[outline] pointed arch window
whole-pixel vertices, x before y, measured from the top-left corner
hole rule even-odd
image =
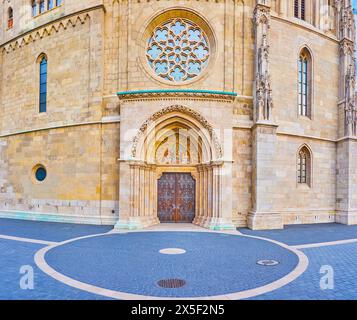
[[[295,18],[302,19],[300,20],[305,20],[306,13],[305,0],[294,0],[294,14]]]
[[[8,10],[8,29],[11,29],[13,26],[13,9],[10,7]]]
[[[298,155],[297,164],[297,179],[298,184],[305,184],[309,186],[311,186],[311,154],[309,150],[306,146],[303,146],[299,151]]]
[[[46,56],[43,55],[40,59],[40,70],[39,97],[39,113],[43,113],[47,112],[47,68],[48,62]]]
[[[40,0],[39,5],[39,12],[40,14],[44,12],[45,10],[45,0]]]
[[[37,5],[36,0],[32,0],[31,3],[32,17],[35,17],[37,14]]]
[[[312,75],[311,56],[308,50],[305,47],[300,53],[299,57],[298,66],[298,101],[299,115],[309,117],[311,117],[311,81]]]
[[[48,10],[50,10],[54,8],[54,1],[56,0],[48,0],[47,7]]]

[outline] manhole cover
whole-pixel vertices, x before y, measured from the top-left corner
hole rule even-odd
[[[164,280],[160,280],[157,282],[158,286],[162,287],[163,288],[180,288],[184,286],[185,286],[186,283],[187,282],[181,279],[162,279]]]
[[[279,264],[279,262],[274,260],[266,259],[268,260],[261,260],[257,261],[258,266],[259,265],[266,266],[274,266]]]

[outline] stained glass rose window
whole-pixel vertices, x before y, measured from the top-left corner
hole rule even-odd
[[[169,81],[176,82],[183,82],[197,77],[207,66],[210,54],[208,39],[203,30],[194,23],[186,19],[181,19],[177,18],[155,28],[152,36],[149,40],[146,55],[149,64],[157,76]]]

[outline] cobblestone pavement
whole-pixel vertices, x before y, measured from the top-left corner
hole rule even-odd
[[[351,239],[357,239],[357,225],[353,226],[348,226],[340,224],[336,224],[331,224],[293,225],[285,226],[283,230],[271,230],[255,231],[245,228],[238,229],[240,232],[244,234],[264,237],[282,242],[291,245],[300,245],[314,243],[330,242],[335,241]]]
[[[183,231],[166,230],[162,226],[141,232],[111,233],[111,227],[49,223],[0,219],[0,299],[109,299],[108,295],[97,294],[48,275],[43,267],[36,265],[33,257],[42,249],[50,249],[44,256],[46,263],[60,274],[80,284],[87,284],[117,292],[159,297],[195,297],[218,296],[239,292],[254,291],[250,299],[357,299],[357,227],[332,224],[287,226],[284,230],[262,231],[253,231],[246,229],[239,229],[239,233],[225,234],[192,229]],[[292,271],[298,269],[301,263],[297,255],[290,249],[302,251],[307,257],[309,263],[305,272],[285,285],[273,287],[272,284],[288,277]],[[183,287],[170,289],[159,287],[158,280],[179,278],[186,282]],[[34,270],[34,290],[21,289],[24,279],[27,281],[29,266]],[[280,263],[275,266],[260,266],[256,261],[265,259],[275,260]],[[266,293],[260,294],[258,288],[264,287]],[[261,237],[266,239],[259,239],[251,237]]]
[[[307,271],[296,280],[288,285],[277,290],[260,296],[254,297],[254,299],[267,299],[272,300],[276,299],[293,300],[297,299],[302,300],[353,300],[357,299],[357,278],[356,274],[357,268],[357,242],[355,243],[333,246],[329,246],[307,249],[302,250],[308,256],[309,262],[309,267]],[[334,280],[331,288],[326,288],[325,282],[320,279],[326,274],[326,270],[332,270]],[[322,289],[320,284],[322,281]]]

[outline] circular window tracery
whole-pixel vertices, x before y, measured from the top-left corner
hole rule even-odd
[[[190,80],[200,75],[207,65],[210,55],[210,51],[208,39],[204,31],[196,24],[186,19],[176,18],[155,28],[151,37],[148,42],[146,54],[149,65],[156,75],[166,80],[173,82],[182,82]]]

